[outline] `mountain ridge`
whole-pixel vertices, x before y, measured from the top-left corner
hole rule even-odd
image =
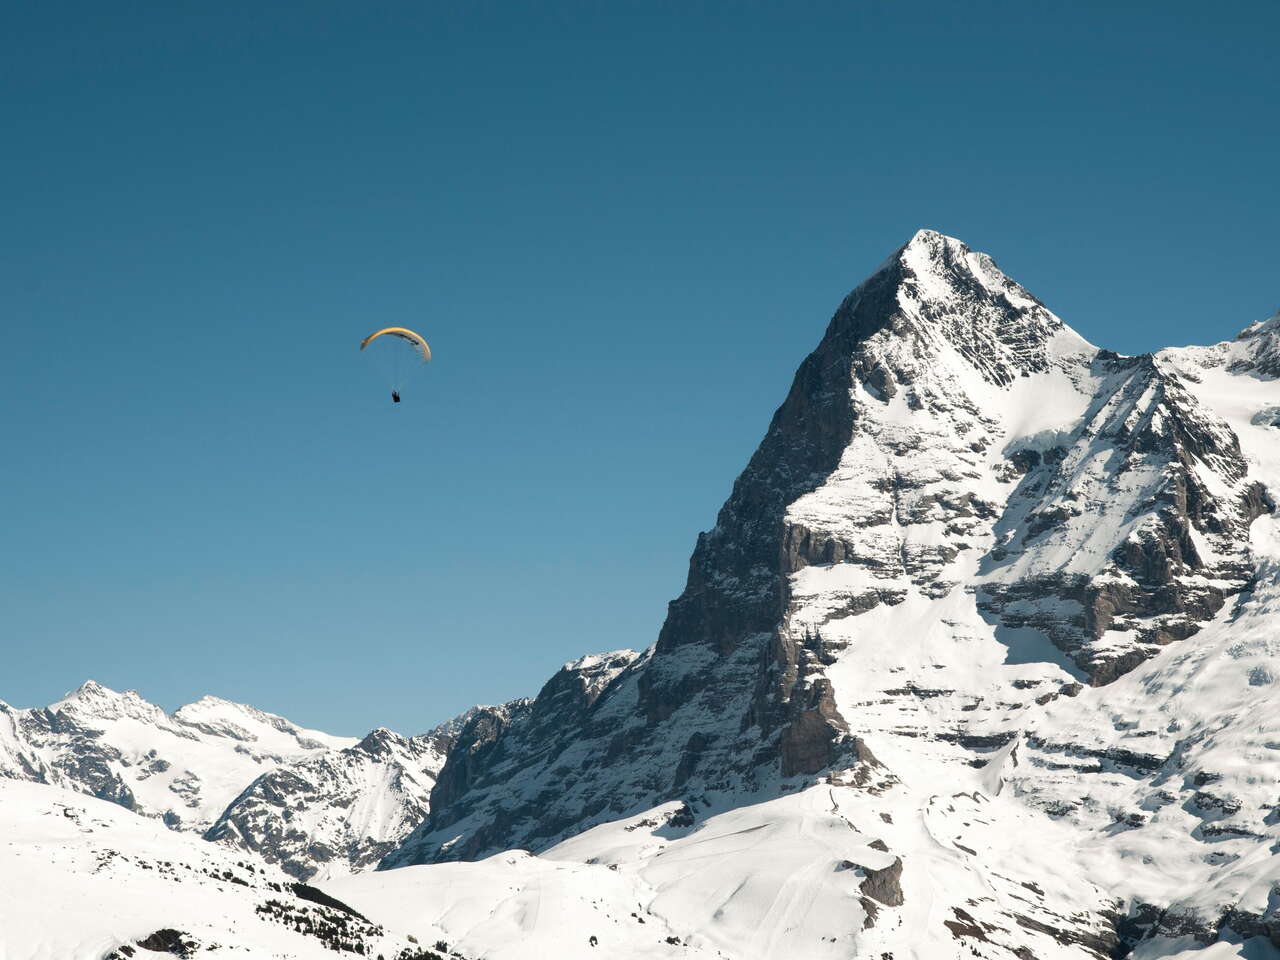
[[[132,690],[121,693],[89,680],[46,708],[17,709],[0,702],[0,777],[44,783],[105,799],[146,818],[159,819],[172,830],[191,833],[250,854],[303,880],[363,869],[383,856],[425,816],[435,777],[457,730],[475,709],[410,739],[380,727],[361,739],[335,736],[298,726],[280,716],[215,696],[204,696],[169,713]]]

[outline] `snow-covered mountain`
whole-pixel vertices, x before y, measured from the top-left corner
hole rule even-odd
[[[135,813],[251,853],[301,880],[367,868],[396,846],[427,814],[430,794],[448,748],[470,712],[418,737],[407,738],[380,728],[359,741],[300,728],[285,719],[244,705],[208,696],[169,715],[134,692],[118,693],[90,681],[62,700],[44,709],[14,709],[0,702],[0,776],[59,786],[113,802]]]
[[[112,801],[145,816],[160,818],[173,829],[206,830],[245,786],[264,771],[290,761],[313,757],[353,745],[357,741],[300,728],[281,717],[209,696],[169,714],[132,691],[120,694],[91,681],[47,708],[15,709],[0,702],[0,774],[65,787]]]
[[[375,730],[354,746],[279,766],[257,778],[232,802],[205,835],[207,839],[252,852],[301,880],[342,874],[372,866],[395,847],[427,815],[432,786],[452,740],[449,730],[457,728],[452,725],[409,739],[385,729]]]
[[[986,256],[932,231],[921,231],[841,303],[711,529],[697,539],[687,582],[652,649],[585,656],[561,668],[533,699],[478,709],[420,739],[376,731],[360,743],[334,743],[270,717],[272,753],[215,811],[185,818],[221,843],[208,844],[84,797],[72,817],[57,788],[0,781],[0,885],[0,916],[0,944],[18,956],[97,956],[147,942],[163,916],[113,899],[163,873],[178,892],[172,927],[205,949],[213,941],[277,956],[312,956],[271,923],[302,932],[346,916],[354,945],[394,956],[530,957],[903,958],[1280,958],[1280,415],[1280,316],[1223,343],[1126,358],[1087,343]],[[136,787],[163,723],[177,726],[162,772],[184,789],[187,745],[227,736],[215,716],[264,738],[255,725],[210,706],[202,723],[151,715],[142,702],[92,711],[7,711],[0,767],[21,778],[71,786],[163,817],[166,806]],[[50,936],[67,901],[97,905]],[[108,929],[100,914],[117,908],[129,921]],[[329,913],[298,920],[299,899]],[[289,884],[309,876],[324,892]],[[358,869],[385,852],[379,872]]]
[[[984,255],[931,231],[921,231],[841,304],[717,519],[695,548],[688,581],[652,649],[567,664],[524,711],[467,728],[443,768],[429,818],[383,866],[475,859],[513,848],[560,851],[591,828],[680,801],[702,836],[730,810],[788,798],[835,816],[856,805],[853,828],[876,836],[901,869],[902,903],[846,909],[834,956],[877,955],[950,935],[983,956],[1050,955],[1031,930],[1084,957],[1154,933],[1217,937],[1279,935],[1279,741],[1259,714],[1278,715],[1265,638],[1277,570],[1271,512],[1280,490],[1279,321],[1253,326],[1231,343],[1127,358],[1088,344]],[[760,916],[800,893],[790,868],[765,867],[736,884],[727,859],[699,930],[732,956],[771,955],[741,931],[716,933],[724,915]],[[941,849],[956,874],[939,884]]]

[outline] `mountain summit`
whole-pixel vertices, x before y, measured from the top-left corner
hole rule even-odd
[[[1092,354],[1098,352],[1020,285],[1000,271],[994,260],[984,253],[975,252],[960,241],[931,230],[921,230],[848,297],[835,316],[855,323],[844,336],[862,340],[883,323],[893,332],[916,341],[925,351],[958,352],[985,379],[1001,385],[1022,374],[1046,370],[1050,352]],[[893,304],[871,302],[877,293],[893,297]],[[871,301],[858,310],[862,298]]]

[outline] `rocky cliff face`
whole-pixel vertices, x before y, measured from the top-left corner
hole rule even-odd
[[[1043,780],[1005,775],[1053,752],[1092,758],[1138,754],[1106,732],[1051,733],[1045,717],[1092,716],[1118,683],[1207,642],[1257,586],[1262,565],[1250,530],[1269,517],[1280,482],[1275,356],[1276,321],[1252,327],[1230,344],[1126,358],[1088,344],[986,257],[951,239],[923,230],[844,300],[795,381],[711,530],[698,538],[687,581],[652,649],[568,663],[526,707],[474,720],[447,761],[427,819],[384,865],[480,858],[511,846],[543,851],[589,827],[677,801],[693,818],[823,783],[878,797],[871,809],[884,818],[951,818],[937,803],[945,784],[973,781],[982,796],[1025,794],[1042,812],[1076,808]],[[1115,913],[1129,910],[1131,888],[1094,879],[1080,863],[1077,907],[1039,904],[1060,920],[985,911],[956,893],[958,939],[1037,923],[1098,952],[1117,947]],[[972,868],[998,886],[992,870],[1036,885],[1035,864],[999,867],[988,859]],[[913,876],[912,838],[900,835],[904,884]],[[1076,864],[1071,839],[1056,850]],[[1148,781],[1163,767],[1138,765]]]

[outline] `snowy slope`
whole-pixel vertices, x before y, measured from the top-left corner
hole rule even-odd
[[[409,941],[410,931],[363,920],[347,912],[298,897],[287,876],[247,861],[241,855],[134,815],[115,804],[47,785],[0,779],[0,956],[7,960],[97,960],[165,954],[315,960],[334,957],[334,949],[359,947],[368,955],[428,957]]]
[[[793,958],[1007,956],[1029,947],[1038,958],[1080,957],[1082,945],[1103,944],[1108,930],[1091,917],[1107,897],[1064,865],[1046,873],[1039,857],[1021,849],[1021,837],[996,828],[1004,801],[978,801],[969,795],[911,796],[894,787],[886,797],[851,786],[821,786],[775,800],[710,812],[698,826],[683,803],[671,803],[624,821],[605,823],[534,858],[524,853],[501,854],[484,861],[404,868],[337,882],[333,892],[367,912],[386,910],[401,923],[426,922],[465,952],[493,958],[527,956],[540,949],[565,957],[592,957],[592,935],[606,956],[718,956],[755,960]],[[992,885],[972,864],[997,859],[1004,874]],[[1040,842],[1069,850],[1069,830],[1050,828]],[[903,811],[889,823],[878,815],[884,802]],[[901,872],[903,861],[919,862],[924,870]],[[491,887],[503,887],[496,911]],[[1062,925],[1067,910],[1080,917]],[[1026,810],[1012,814],[1030,821]]]
[[[630,819],[599,826],[536,857],[517,850],[474,863],[451,863],[356,875],[322,882],[320,892],[343,906],[323,906],[293,886],[289,877],[95,799],[42,785],[8,782],[0,788],[0,956],[36,960],[91,960],[146,955],[172,930],[193,955],[316,959],[335,950],[417,960],[443,956],[522,960],[527,957],[774,958],[1071,958],[1103,956],[1111,939],[1105,919],[1109,895],[1079,872],[1087,855],[1066,823],[1052,823],[1009,797],[986,797],[976,771],[947,787],[961,792],[927,795],[881,779],[861,786],[817,786],[772,800],[696,814],[682,803],[667,804]],[[1141,957],[1182,957],[1195,941],[1148,939]],[[1266,958],[1267,945],[1257,939],[1197,956]]]
[[[1049,706],[1026,731],[1021,765],[1006,764],[1005,777],[1034,804],[1082,828],[1099,874],[1111,889],[1133,901],[1134,922],[1147,931],[1191,932],[1208,939],[1225,917],[1232,928],[1260,933],[1280,930],[1280,714],[1276,686],[1280,679],[1280,528],[1274,515],[1255,520],[1249,538],[1253,584],[1188,644],[1170,648],[1112,684]],[[1206,348],[1169,349],[1156,356],[1160,365],[1182,379],[1199,399],[1227,423],[1238,437],[1251,476],[1261,480],[1273,502],[1280,497],[1280,431],[1270,413],[1280,401],[1275,362],[1277,319],[1247,328],[1236,340]]]

